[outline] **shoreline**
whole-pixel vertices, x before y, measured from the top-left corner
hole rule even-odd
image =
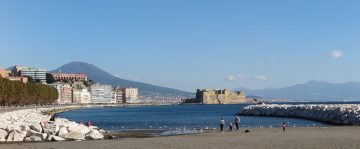
[[[65,148],[84,148],[88,149],[105,148],[126,148],[124,149],[143,148],[166,149],[171,148],[175,149],[186,148],[208,149],[223,148],[259,148],[280,149],[303,148],[315,148],[313,149],[325,148],[329,149],[336,148],[346,148],[353,149],[360,147],[360,127],[356,126],[347,127],[308,127],[287,128],[286,132],[282,132],[281,128],[251,128],[249,133],[244,133],[245,128],[238,132],[227,132],[221,133],[217,131],[213,132],[194,134],[190,134],[171,136],[167,136],[144,138],[129,138],[110,140],[99,140],[75,141],[49,142],[41,142],[29,143],[25,142],[17,143],[10,143],[0,144],[0,149],[31,148]]]

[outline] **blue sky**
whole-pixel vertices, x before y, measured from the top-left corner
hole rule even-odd
[[[245,87],[256,89],[271,87],[282,87],[314,80],[337,82],[360,81],[360,12],[360,1],[304,0],[300,1],[278,0],[227,0],[223,1],[199,0],[194,1],[178,0],[118,0],[114,1],[72,0],[36,0],[32,1],[6,0],[0,0],[0,67],[7,67],[17,64],[47,68],[51,70],[71,61],[82,61],[94,64],[115,75],[123,78],[190,91],[200,88],[226,88]]]

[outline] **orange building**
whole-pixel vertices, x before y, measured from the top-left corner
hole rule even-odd
[[[2,78],[8,77],[11,72],[11,71],[3,69],[0,68],[0,77],[4,77]]]
[[[56,81],[62,81],[66,80],[75,81],[87,81],[87,76],[85,74],[81,73],[73,73],[75,74],[69,73],[51,73]]]

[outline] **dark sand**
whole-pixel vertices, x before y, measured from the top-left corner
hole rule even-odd
[[[309,149],[360,149],[360,127],[328,127],[324,128],[288,128],[284,134],[280,128],[257,128],[249,129],[251,133],[238,132],[226,132],[224,133],[214,132],[199,134],[162,137],[142,138],[134,138],[110,140],[86,141],[60,142],[19,143],[7,144],[0,144],[0,149],[24,149],[28,148],[33,149],[84,149],[115,149],[113,148],[126,149],[130,148],[135,149],[147,148],[154,149],[185,149],[189,148],[200,149],[214,149],[221,148],[232,149],[236,148],[255,149],[300,149],[304,148]]]

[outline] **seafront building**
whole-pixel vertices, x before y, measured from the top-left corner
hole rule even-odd
[[[116,103],[122,104],[126,103],[124,92],[124,88],[123,88],[118,87],[114,88],[113,92],[115,92],[116,96],[115,95]]]
[[[61,93],[60,104],[62,104],[73,103],[72,98],[72,88],[70,84],[61,84]]]
[[[114,94],[111,85],[104,85],[97,83],[96,83],[91,86],[91,99],[92,103],[116,103],[116,99],[114,98]]]
[[[87,77],[86,74],[80,73],[51,73],[56,81],[87,81]]]
[[[125,102],[128,103],[138,103],[139,101],[138,92],[138,88],[125,88],[124,90],[124,94]]]
[[[11,74],[14,76],[23,76],[30,77],[34,80],[39,80],[40,82],[41,83],[46,84],[46,77],[47,69],[39,68],[34,68],[22,66],[14,66],[12,70],[11,69]]]
[[[73,89],[73,103],[77,103],[84,104],[91,103],[91,95],[89,91],[87,91],[89,90],[85,88],[83,89]]]

